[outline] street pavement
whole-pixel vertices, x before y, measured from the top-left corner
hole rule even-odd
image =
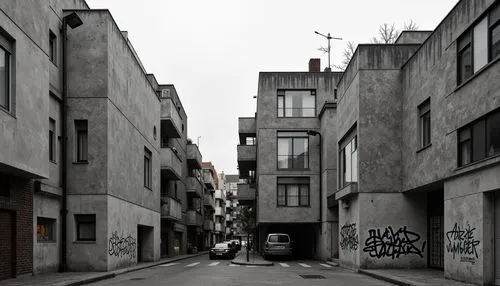
[[[209,260],[208,255],[204,255],[176,262],[169,263],[146,269],[121,275],[111,279],[101,281],[90,285],[114,285],[118,286],[137,285],[187,285],[191,286],[202,285],[206,286],[237,285],[350,285],[394,285],[361,274],[320,262],[311,260],[302,260],[274,261],[274,266],[248,266],[232,264],[230,260]],[[299,275],[310,275],[317,278],[304,278]]]

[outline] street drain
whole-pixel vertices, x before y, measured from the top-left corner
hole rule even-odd
[[[145,280],[145,278],[131,278],[130,280],[134,281]]]
[[[317,275],[311,274],[313,275],[300,275],[302,278],[307,279],[325,279],[325,277],[321,275]]]

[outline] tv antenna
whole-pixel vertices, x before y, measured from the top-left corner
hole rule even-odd
[[[327,49],[328,55],[328,71],[331,71],[330,59],[330,55],[331,47],[330,40],[334,39],[335,40],[342,40],[342,38],[334,37],[331,36],[329,32],[327,35],[325,35],[320,33],[316,31],[313,31],[317,34],[327,39],[328,41],[328,51]]]

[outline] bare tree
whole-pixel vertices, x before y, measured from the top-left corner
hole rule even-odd
[[[334,67],[340,70],[345,70],[349,63],[352,57],[353,56],[357,46],[354,42],[350,41],[349,41],[343,52],[341,64],[337,65],[334,65]]]
[[[390,44],[394,43],[397,38],[399,34],[399,31],[395,28],[395,24],[390,25],[386,23],[383,24],[379,26],[378,37],[373,37],[371,41],[372,43],[379,44]]]
[[[411,31],[419,30],[418,29],[419,27],[418,26],[411,18],[409,23],[405,23],[404,26],[404,30]]]

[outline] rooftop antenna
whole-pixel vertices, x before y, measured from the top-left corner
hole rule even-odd
[[[329,32],[327,36],[316,31],[313,31],[317,34],[327,39],[328,41],[328,64],[327,71],[331,71],[330,58],[330,53],[331,49],[330,40],[334,39],[337,40],[342,40],[342,38],[334,37],[331,36]]]

